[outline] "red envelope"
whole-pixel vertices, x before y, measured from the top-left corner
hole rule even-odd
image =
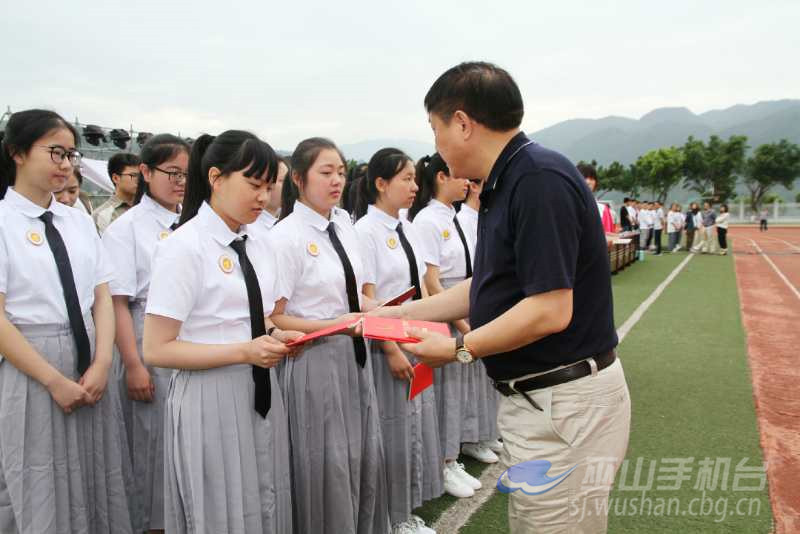
[[[342,323],[307,334],[304,336],[286,344],[287,347],[291,347],[301,345],[314,340],[315,339],[341,333],[356,325],[360,320],[360,319],[354,322],[350,322]]]
[[[408,398],[409,401],[433,384],[433,369],[423,363],[417,363],[414,367],[414,377],[410,383]]]
[[[363,337],[384,341],[394,341],[400,343],[414,343],[419,342],[419,339],[409,336],[405,330],[409,327],[414,327],[436,332],[449,337],[450,335],[448,324],[442,323],[422,321],[406,320],[368,316],[363,317]]]

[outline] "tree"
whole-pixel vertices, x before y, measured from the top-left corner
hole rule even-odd
[[[600,198],[606,193],[610,191],[619,191],[624,193],[628,193],[632,187],[631,175],[625,171],[627,171],[624,165],[614,160],[608,167],[601,166],[597,168],[598,180],[597,193],[597,197]]]
[[[770,192],[772,188],[778,185],[791,189],[796,178],[800,177],[800,147],[784,139],[779,142],[760,145],[746,162],[745,169],[745,178],[744,182],[750,193],[750,205],[754,212],[758,212],[766,195]]]
[[[684,159],[682,149],[671,147],[652,150],[639,157],[635,165],[635,173],[642,187],[650,191],[655,199],[663,204],[666,200],[669,191],[680,182],[683,175]]]
[[[737,177],[743,172],[745,160],[745,153],[748,148],[746,136],[730,136],[727,142],[715,135],[711,135],[707,144],[690,136],[682,148],[684,161],[683,170],[685,177],[684,187],[696,192],[704,198],[723,203],[728,201],[734,196]]]

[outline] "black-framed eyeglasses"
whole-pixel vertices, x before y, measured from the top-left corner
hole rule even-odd
[[[140,175],[139,173],[118,173],[118,177],[119,176],[123,178],[128,177],[132,179],[133,180],[138,180],[138,179]]]
[[[174,183],[178,183],[182,181],[185,182],[189,176],[186,172],[165,170],[157,167],[153,167],[153,169],[161,172],[168,175],[170,182]]]
[[[476,185],[480,185],[482,181],[481,179],[473,178],[469,178],[468,180],[471,184]]]
[[[39,147],[47,149],[50,152],[51,160],[55,163],[60,165],[66,156],[69,162],[73,167],[77,167],[80,163],[82,157],[81,153],[75,150],[67,150],[66,148],[56,145],[47,146],[43,145],[38,145]]]

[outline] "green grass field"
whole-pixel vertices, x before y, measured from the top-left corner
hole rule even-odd
[[[691,261],[642,318],[619,347],[632,398],[632,428],[627,458],[630,466],[625,481],[619,473],[610,502],[609,523],[610,533],[681,532],[718,532],[769,533],[773,521],[766,486],[759,489],[761,480],[736,467],[744,458],[750,458],[742,467],[755,467],[762,462],[732,257],[698,256]],[[615,318],[618,327],[687,255],[680,253],[647,258],[613,277]],[[461,533],[508,532],[505,496],[496,492],[470,519]],[[647,480],[648,468],[654,461],[654,485],[646,494],[650,504],[641,504],[642,491],[620,490],[620,483],[633,485],[636,460],[643,460],[642,481]],[[717,464],[716,489],[702,492],[700,461],[730,458],[726,488],[722,488],[726,459]],[[657,489],[657,485],[675,485],[675,481],[657,478],[671,475],[674,459],[690,459],[688,477],[677,490]],[[455,499],[446,496],[426,504],[418,512],[430,525]],[[479,475],[482,465],[468,461],[469,472]],[[646,510],[632,511],[636,496],[641,500],[635,505]]]

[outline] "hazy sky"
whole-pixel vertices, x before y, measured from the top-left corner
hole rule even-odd
[[[654,107],[682,105],[699,112],[762,100],[800,97],[800,0],[643,1],[477,2],[466,1],[336,2],[142,1],[79,0],[74,2],[29,1],[5,3],[0,25],[0,106],[18,110],[36,106],[54,109],[71,120],[154,132],[170,131],[189,136],[231,128],[251,129],[277,148],[292,149],[301,138],[323,134],[342,144],[377,138],[432,140],[421,99],[438,74],[462,60],[490,60],[509,70],[521,87],[526,107],[523,129],[530,132],[569,118],[621,115],[637,118]]]

